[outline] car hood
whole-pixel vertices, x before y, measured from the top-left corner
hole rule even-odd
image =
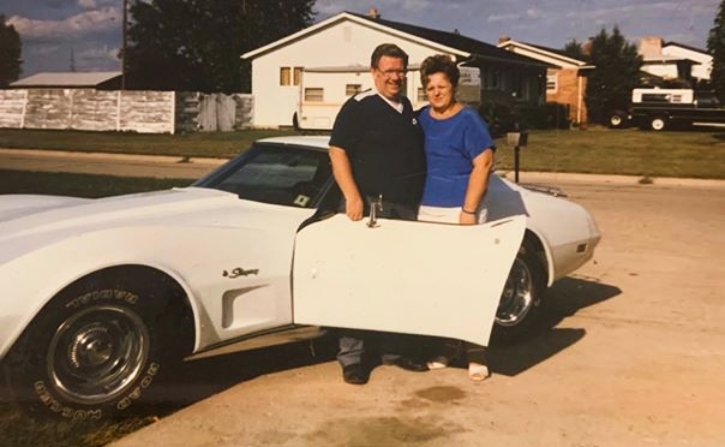
[[[191,187],[97,199],[84,199],[65,197],[30,195],[12,195],[0,196],[0,241],[6,242],[11,239],[68,231],[77,232],[121,226],[148,224],[178,225],[200,216],[211,214],[216,210],[232,206],[241,207],[258,208],[263,205],[241,200],[234,194],[216,190]]]

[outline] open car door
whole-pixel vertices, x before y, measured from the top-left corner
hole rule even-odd
[[[299,231],[296,239],[293,272],[293,319],[296,324],[303,324],[450,337],[488,346],[497,308],[508,274],[521,244],[525,228],[525,216],[516,216],[481,225],[465,226],[446,224],[379,219],[374,227],[368,227],[367,220],[352,222],[343,213],[308,226]]]

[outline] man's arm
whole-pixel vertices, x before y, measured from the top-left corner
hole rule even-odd
[[[353,176],[349,159],[345,150],[335,146],[331,146],[329,150],[329,155],[331,160],[333,175],[345,199],[345,206],[346,214],[351,220],[356,221],[361,220],[363,216],[364,205]]]

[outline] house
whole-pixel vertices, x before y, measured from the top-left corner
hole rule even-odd
[[[569,120],[574,123],[584,123],[588,122],[586,110],[585,97],[587,77],[588,70],[594,68],[583,61],[572,58],[561,51],[534,44],[515,41],[505,35],[499,39],[499,48],[543,62],[549,65],[546,76],[546,101],[567,105],[569,110]]]
[[[46,72],[38,73],[11,83],[8,87],[15,89],[38,88],[90,88],[98,90],[118,90],[121,83],[122,74],[119,70],[112,72]]]
[[[703,50],[672,42],[664,43],[660,37],[654,36],[649,36],[641,38],[638,47],[638,52],[643,58],[642,70],[650,74],[666,80],[678,79],[694,83],[701,80],[709,80],[712,67],[712,57]]]
[[[689,59],[698,63],[691,67],[691,76],[696,80],[710,80],[713,61],[713,57],[704,50],[674,42],[664,42],[662,45],[662,54],[669,56],[676,56]]]
[[[538,104],[544,103],[546,64],[462,35],[456,32],[441,31],[382,19],[374,8],[366,15],[342,12],[296,33],[244,54],[240,57],[252,60],[252,92],[254,96],[253,128],[275,128],[293,125],[294,120],[302,128],[330,129],[338,110],[350,95],[373,86],[369,71],[370,56],[374,48],[381,43],[396,43],[410,55],[405,93],[416,108],[422,106],[425,100],[419,76],[419,64],[429,55],[440,53],[448,54],[463,66],[461,89],[462,101],[474,103],[485,102],[527,102]]]

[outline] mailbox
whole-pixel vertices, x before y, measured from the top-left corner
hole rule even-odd
[[[527,146],[528,132],[511,132],[507,133],[507,141],[509,145],[519,147],[523,147]]]
[[[518,183],[519,181],[519,161],[520,157],[519,153],[521,147],[526,147],[528,140],[528,132],[522,131],[517,132],[511,132],[507,133],[507,141],[508,145],[513,146],[514,150],[514,160],[515,182]]]

